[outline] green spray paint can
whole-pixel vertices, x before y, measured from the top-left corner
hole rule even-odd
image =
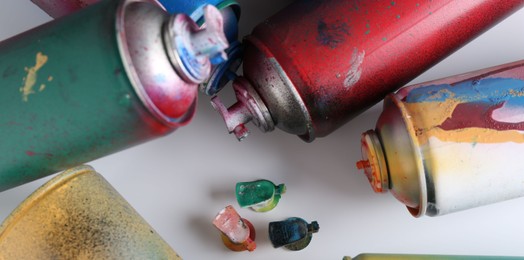
[[[223,31],[223,20],[219,11],[211,5],[205,8],[206,29],[201,29],[187,16],[182,14],[170,15],[157,5],[146,0],[105,0],[72,14],[50,22],[0,43],[0,135],[3,139],[0,149],[0,191],[4,190],[164,135],[189,122],[195,110],[198,84],[206,80],[211,72],[211,61],[220,62],[226,59],[224,51],[228,44]]]

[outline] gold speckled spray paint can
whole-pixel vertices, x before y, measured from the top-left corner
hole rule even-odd
[[[207,28],[201,29],[189,16],[182,14],[170,15],[153,2],[145,0],[104,0],[71,14],[52,21],[0,43],[0,134],[2,141],[0,148],[0,191],[101,157],[167,134],[188,123],[194,114],[199,84],[207,79],[211,72],[211,60],[220,60],[228,43],[223,31],[223,19],[216,7],[208,6],[203,9]]]
[[[80,166],[68,170],[56,176],[37,190],[15,209],[0,227],[0,259],[181,259],[157,233],[128,203],[103,177],[88,166]]]
[[[424,215],[435,216],[519,197],[524,196],[524,164],[521,156],[524,152],[524,60],[508,64],[403,88],[385,99],[383,111],[379,118],[375,130],[366,131],[362,136],[362,152],[363,160],[357,163],[357,167],[364,170],[375,192],[389,191],[400,201],[406,205],[411,214],[418,217]]]

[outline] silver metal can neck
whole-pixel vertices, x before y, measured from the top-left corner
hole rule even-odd
[[[147,0],[126,0],[120,5],[116,21],[117,39],[125,70],[136,93],[150,113],[167,126],[174,128],[187,124],[195,113],[198,90],[198,83],[202,82],[209,77],[211,69],[211,59],[217,55],[222,57],[224,50],[227,46],[227,41],[222,27],[223,21],[221,13],[213,6],[205,6],[204,11],[209,25],[202,29],[185,14],[170,15],[154,4]]]
[[[166,46],[166,50],[173,66],[181,77],[191,82],[198,83],[202,83],[210,76],[212,64],[218,64],[227,60],[227,56],[224,50],[228,48],[228,42],[224,32],[224,23],[223,18],[219,10],[215,7],[211,5],[207,5],[204,9],[205,28],[201,29],[190,17],[184,14],[178,14],[170,18],[164,29],[164,41]]]

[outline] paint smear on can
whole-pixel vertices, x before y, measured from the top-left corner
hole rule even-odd
[[[414,89],[404,98],[403,103],[414,125],[420,144],[426,144],[431,137],[435,137],[442,141],[458,143],[503,143],[507,142],[524,143],[524,118],[521,114],[524,110],[524,80],[509,78],[487,78],[485,79],[461,82],[452,86],[447,84],[427,86]]]
[[[348,72],[346,73],[346,77],[344,81],[344,85],[347,89],[348,88],[352,86],[358,82],[361,76],[362,71],[361,66],[365,56],[365,51],[363,51],[359,52],[357,48],[354,48],[352,56],[350,62],[350,68]]]
[[[40,52],[39,51],[36,55],[36,61],[35,66],[28,68],[24,68],[24,69],[27,73],[26,77],[23,78],[24,82],[23,86],[19,89],[22,94],[22,100],[25,102],[29,101],[28,100],[28,96],[35,93],[33,88],[37,80],[37,72],[46,64],[48,60],[48,56],[45,55]],[[45,84],[44,87],[40,86],[40,91],[43,91],[45,88]]]
[[[350,34],[350,28],[347,24],[343,22],[331,23],[327,23],[322,20],[318,22],[317,29],[318,35],[317,40],[321,45],[328,46],[333,49],[337,48],[341,44],[345,42],[347,38]]]

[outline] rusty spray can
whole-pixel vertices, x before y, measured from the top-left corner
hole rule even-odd
[[[375,130],[369,130],[362,135],[362,152],[363,160],[357,163],[357,167],[364,170],[374,190],[379,193],[389,191],[406,206],[411,214],[418,217],[423,215],[436,216],[523,196],[524,168],[520,154],[524,153],[524,60],[508,64],[403,88],[395,94],[391,94],[385,99],[383,111],[378,119]]]
[[[9,39],[0,43],[0,104],[0,136],[4,137],[0,154],[0,190],[6,189],[164,135],[188,123],[195,111],[198,84],[207,79],[211,70],[211,60],[219,56],[225,59],[224,50],[227,46],[220,13],[213,5],[206,8],[206,29],[202,29],[185,14],[170,15],[151,2],[142,0],[109,0],[97,3],[72,14],[55,20]]]
[[[224,22],[224,30],[230,46],[226,49],[228,59],[218,64],[213,65],[210,77],[201,84],[200,90],[208,95],[214,95],[219,91],[230,81],[229,77],[230,71],[236,71],[241,63],[242,49],[238,40],[238,22],[240,15],[240,6],[235,0],[193,0],[189,1],[185,0],[149,0],[152,2],[165,9],[168,13],[173,14],[182,13],[188,15],[201,27],[204,23],[204,7],[209,4],[216,6],[221,12]],[[90,5],[95,4],[101,0],[30,0],[53,18],[58,18],[70,14]]]
[[[383,98],[389,93],[399,88],[456,50],[524,5],[524,0],[500,1],[483,0],[475,1],[447,0],[364,1],[350,0],[298,0],[258,25],[245,40],[243,76],[234,81],[233,85],[238,101],[228,109],[217,97],[211,101],[225,120],[228,131],[235,134],[238,139],[246,138],[248,131],[245,124],[251,121],[264,132],[272,131],[276,127],[286,132],[296,135],[308,142],[327,135]]]

